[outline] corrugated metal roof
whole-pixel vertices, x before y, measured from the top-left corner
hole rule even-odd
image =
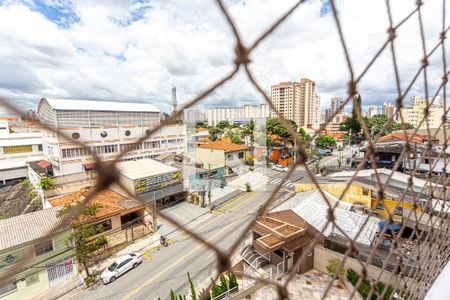
[[[2,250],[38,239],[49,233],[54,227],[62,222],[62,219],[57,216],[57,212],[61,207],[56,207],[54,208],[46,209],[21,215],[3,220],[0,220],[0,250]]]
[[[326,238],[333,233],[343,236],[341,230],[348,236],[355,241],[369,246],[375,235],[378,227],[378,220],[374,217],[369,217],[366,215],[354,213],[349,211],[351,204],[344,202],[339,202],[338,206],[334,211],[335,221],[339,228],[327,223],[328,219],[328,211],[329,207],[326,201],[317,189],[310,191],[299,193],[271,211],[292,210],[304,220],[312,226],[323,233]],[[329,201],[333,205],[339,200],[327,192],[323,191]],[[366,218],[370,218],[364,228],[362,228]],[[361,229],[362,233],[357,237],[356,236]]]
[[[47,100],[51,107],[56,110],[78,110],[101,111],[116,111],[139,112],[161,112],[158,108],[151,104],[146,103],[128,102],[103,101],[95,100],[89,100],[67,99],[56,99],[42,98]]]
[[[121,172],[124,176],[132,180],[144,178],[156,175],[163,174],[171,172],[179,171],[178,169],[159,162],[152,159],[141,159],[143,160],[131,161],[127,161],[116,163],[117,167]]]

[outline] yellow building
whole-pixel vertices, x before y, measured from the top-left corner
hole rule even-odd
[[[201,164],[205,169],[218,170],[222,169],[225,175],[231,172],[238,173],[238,174],[242,172],[245,166],[248,148],[247,146],[235,144],[224,140],[218,140],[207,144],[198,146],[195,151],[195,155],[196,163]]]
[[[320,188],[334,196],[338,199],[342,197],[341,201],[344,201],[352,204],[364,206],[365,209],[368,209],[376,213],[383,218],[388,218],[390,213],[395,221],[399,221],[402,219],[403,209],[413,209],[413,204],[407,201],[399,202],[395,197],[385,193],[385,198],[377,203],[377,188],[373,185],[355,179],[346,191],[347,183],[329,183],[319,184]],[[297,192],[302,192],[318,188],[315,184],[297,184],[295,187]]]

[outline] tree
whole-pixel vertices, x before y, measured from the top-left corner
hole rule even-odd
[[[269,119],[266,123],[266,127],[267,133],[272,134],[278,135],[283,141],[283,143],[289,142],[289,143],[293,144],[293,138],[289,132],[286,128],[282,123],[280,118],[271,118],[273,119]],[[290,120],[290,123],[294,129],[295,130],[297,129],[297,125],[294,121]]]
[[[196,300],[197,298],[195,288],[191,278],[189,272],[187,274],[189,283],[190,285],[191,298],[192,300]]]
[[[318,136],[315,140],[315,145],[320,149],[328,149],[335,145],[336,145],[336,140],[333,138],[329,136],[321,135],[323,136]]]
[[[362,128],[360,123],[357,117],[357,113],[358,111],[360,115],[361,113],[361,97],[362,96],[358,95],[354,97],[352,112],[350,117],[348,118],[341,124],[340,129],[345,132],[350,133],[349,134],[351,141],[353,136],[359,136]]]
[[[389,120],[386,115],[376,115],[369,119],[368,118],[367,125],[372,136],[377,136],[380,132],[388,122]],[[390,122],[386,129],[381,133],[381,137],[389,134],[393,132],[393,131],[414,129],[412,128],[414,128],[411,124],[407,123],[403,123],[399,124],[395,122]]]
[[[212,141],[214,141],[218,139],[219,135],[222,132],[216,127],[212,126],[208,129],[209,135],[209,139]]]
[[[225,135],[225,137],[230,138],[231,142],[235,144],[242,144],[242,141],[238,133],[237,133],[232,130],[228,130]]]
[[[298,128],[297,132],[298,132],[299,137],[302,143],[306,143],[311,137],[305,130],[304,128]]]
[[[67,238],[67,244],[73,246],[75,251],[74,255],[78,262],[82,265],[86,272],[85,282],[91,282],[92,280],[87,264],[87,259],[91,253],[100,249],[100,247],[106,243],[106,237],[102,236],[92,239],[92,237],[101,233],[105,230],[102,225],[98,225],[86,224],[82,222],[83,219],[95,217],[98,210],[101,206],[97,204],[90,204],[84,208],[78,217],[73,217],[71,220],[73,230]],[[69,204],[59,211],[58,216],[61,217],[67,214],[73,207],[73,206]]]
[[[46,178],[41,178],[38,185],[45,191],[47,191],[53,188],[54,184],[54,180],[52,178],[44,177]]]
[[[229,122],[230,121],[220,121],[217,125],[216,123],[216,127],[221,130],[223,130],[227,128],[230,128],[231,126]]]

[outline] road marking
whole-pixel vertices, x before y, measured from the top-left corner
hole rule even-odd
[[[236,210],[238,208],[247,202],[251,199],[255,197],[258,194],[254,193],[252,194],[254,195],[252,195],[246,199],[242,201],[237,205],[231,208],[230,211]]]
[[[244,194],[238,197],[232,201],[228,203],[223,206],[218,208],[216,211],[220,211],[229,206],[233,204],[239,200],[240,199],[247,196],[252,193],[244,193]]]
[[[140,285],[122,298],[124,300],[129,299],[142,289],[153,281],[161,276],[168,271],[173,269],[176,265],[183,261],[201,248],[205,247],[205,243],[201,243],[181,257],[153,276]],[[243,218],[240,215],[227,225],[210,237],[205,240],[206,242],[210,242],[230,227]],[[250,210],[254,209],[257,206],[253,206]]]
[[[282,181],[282,179],[280,178],[278,178],[276,179],[271,182],[272,184],[276,184]]]

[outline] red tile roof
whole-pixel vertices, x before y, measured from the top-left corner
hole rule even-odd
[[[99,205],[99,207],[95,216],[96,217],[88,217],[84,216],[80,218],[80,222],[90,222],[110,216],[118,214],[132,208],[134,209],[143,205],[135,201],[131,207],[127,204],[126,207],[120,205],[130,200],[110,189],[106,189],[97,193],[89,200],[89,204],[95,204]],[[75,192],[65,195],[48,201],[53,207],[69,205],[75,204],[88,196],[92,191],[91,187]]]
[[[235,144],[225,140],[216,140],[216,141],[206,144],[198,146],[198,148],[213,149],[223,150],[226,152],[230,152],[246,150],[249,148],[247,146]]]
[[[389,141],[393,139],[398,139],[406,141],[407,140],[410,142],[414,143],[418,143],[423,144],[426,137],[422,135],[417,134],[413,134],[405,136],[405,134],[403,133],[398,132],[396,133],[392,133],[388,135],[382,137],[377,141],[382,142]]]

